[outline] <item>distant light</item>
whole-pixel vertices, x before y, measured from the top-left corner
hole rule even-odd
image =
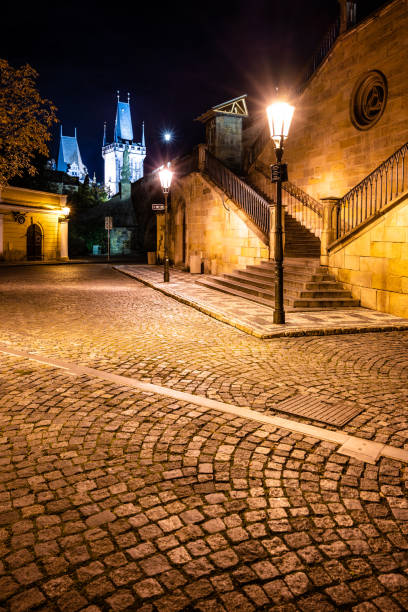
[[[170,132],[166,132],[165,134],[164,132],[164,139],[166,142],[170,142],[172,138],[172,134]]]

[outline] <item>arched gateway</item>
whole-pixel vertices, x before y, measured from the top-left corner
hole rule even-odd
[[[42,260],[42,232],[40,226],[36,224],[31,224],[27,230],[27,260]]]

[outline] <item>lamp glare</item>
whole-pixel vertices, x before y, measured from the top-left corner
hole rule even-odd
[[[288,137],[290,127],[295,108],[286,102],[275,102],[266,108],[271,138],[274,140],[276,146],[280,147],[284,139]]]

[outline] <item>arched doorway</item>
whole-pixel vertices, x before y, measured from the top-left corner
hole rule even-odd
[[[27,230],[27,260],[42,260],[42,232],[40,226],[36,224],[31,224]]]

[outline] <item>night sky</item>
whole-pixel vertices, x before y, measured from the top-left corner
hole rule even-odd
[[[148,152],[145,172],[161,162],[161,133],[168,128],[174,132],[173,155],[188,151],[194,143],[203,141],[203,126],[192,120],[212,106],[247,92],[249,112],[253,119],[260,116],[278,86],[282,90],[294,82],[338,13],[337,0],[238,0],[229,3],[147,3],[133,2],[127,5],[123,2],[110,3],[109,8],[90,2],[50,4],[34,2],[27,6],[17,2],[7,3],[0,42],[0,56],[15,66],[28,62],[40,73],[39,86],[42,95],[52,100],[58,108],[57,114],[66,135],[72,135],[76,126],[82,157],[91,175],[96,171],[98,180],[104,180],[101,150],[104,120],[108,122],[108,143],[112,139],[116,105],[116,90],[120,90],[123,102],[130,95],[135,140],[139,140],[141,123],[144,119]],[[361,18],[382,4],[382,0],[359,0],[358,11]],[[51,156],[57,157],[58,137],[51,143]]]

